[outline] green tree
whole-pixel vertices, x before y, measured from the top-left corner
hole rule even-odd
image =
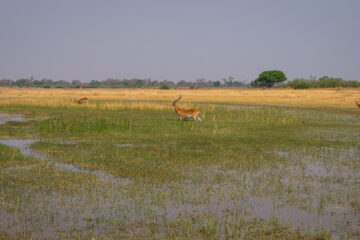
[[[80,80],[73,80],[71,84],[72,86],[72,87],[76,88],[80,88],[82,84]]]
[[[339,87],[341,83],[343,80],[340,78],[335,78],[326,76],[322,76],[324,77],[319,78],[319,83],[320,87],[325,88],[332,88]]]
[[[276,70],[269,70],[271,71],[266,71],[262,72],[252,85],[253,86],[264,86],[269,88],[274,86],[279,83],[283,82],[287,80],[285,75],[282,71]]]
[[[213,83],[214,87],[220,87],[221,86],[221,82],[220,81],[216,81]]]
[[[97,88],[101,86],[101,82],[100,82],[96,80],[91,80],[89,84],[89,87],[92,88]]]
[[[19,87],[31,87],[32,85],[32,80],[30,79],[23,78],[21,79],[16,80],[15,85]]]

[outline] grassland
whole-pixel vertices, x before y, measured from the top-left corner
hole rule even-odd
[[[354,100],[359,97],[359,90],[355,88],[337,89],[313,89],[303,90],[281,89],[269,89],[265,91],[261,89],[193,89],[195,90],[181,89],[162,90],[156,89],[44,89],[12,88],[0,88],[0,100],[1,104],[16,103],[20,105],[51,106],[68,106],[73,98],[88,97],[90,101],[95,100],[101,103],[103,108],[120,108],[127,107],[127,102],[131,101],[132,107],[141,108],[162,109],[171,107],[168,105],[152,104],[152,101],[160,101],[169,102],[174,100],[179,94],[183,95],[183,102],[211,103],[250,104],[254,105],[258,104],[290,106],[329,107],[354,108]],[[95,105],[91,104],[87,107],[100,107]]]
[[[120,90],[8,89],[0,89],[0,113],[23,114],[29,121],[9,121],[0,126],[0,221],[0,234],[5,239],[37,238],[50,239],[170,239],[358,239],[360,235],[359,226],[360,194],[360,113],[353,101],[360,96],[360,90],[354,89],[287,90],[245,90],[241,89],[199,90],[170,90],[124,89]],[[184,95],[180,107],[197,107],[203,122],[179,121],[170,103],[180,95]],[[15,139],[33,139],[26,146],[29,150],[20,152],[16,147],[4,146]],[[89,97],[89,105],[75,105],[72,98]]]

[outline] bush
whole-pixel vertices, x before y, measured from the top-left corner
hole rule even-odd
[[[296,89],[307,89],[311,87],[309,83],[305,82],[301,82],[297,83],[293,88]]]
[[[163,84],[160,88],[160,89],[164,89],[167,90],[171,88],[166,84]]]

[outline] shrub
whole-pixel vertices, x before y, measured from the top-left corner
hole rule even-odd
[[[301,82],[297,83],[293,88],[296,89],[307,89],[311,87],[309,83],[305,82]]]
[[[163,84],[160,88],[160,89],[164,89],[167,90],[171,88],[166,84]]]

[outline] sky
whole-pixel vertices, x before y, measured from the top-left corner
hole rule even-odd
[[[347,80],[360,80],[360,0],[354,0],[216,0],[57,0],[0,0],[0,78],[16,79],[33,77],[37,79],[48,78],[55,80],[80,80],[85,82],[110,78],[149,78],[153,80],[194,81],[199,77],[214,81],[231,76],[240,81],[253,81],[263,70],[282,70],[289,79],[327,76],[340,77]]]

